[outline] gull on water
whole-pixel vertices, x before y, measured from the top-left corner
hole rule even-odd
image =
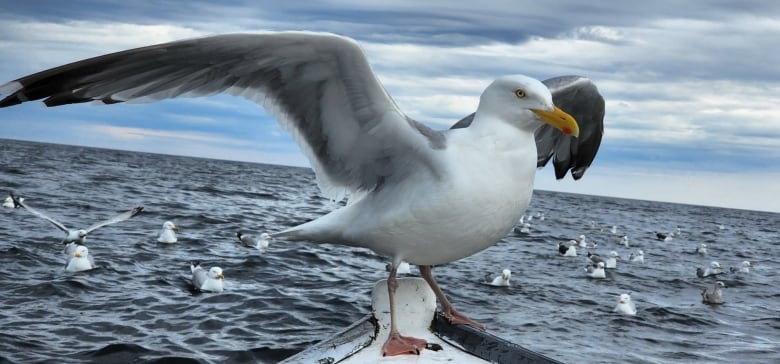
[[[707,244],[703,243],[702,243],[696,248],[695,253],[703,255],[706,255],[708,252],[707,248]]]
[[[698,267],[696,273],[698,277],[706,277],[720,274],[724,273],[720,265],[717,261],[713,261],[709,264],[711,265],[705,269],[699,268]]]
[[[339,35],[306,32],[271,32],[255,34],[228,34],[178,41],[127,50],[73,63],[26,76],[0,86],[0,108],[42,98],[47,107],[92,101],[113,104],[128,101],[149,102],[178,97],[211,95],[224,92],[259,102],[292,134],[310,162],[324,196],[339,201],[348,196],[348,203],[317,219],[269,235],[276,238],[368,248],[392,261],[393,267],[387,279],[390,313],[390,330],[383,349],[384,355],[416,354],[425,347],[425,341],[399,334],[394,313],[397,266],[402,260],[417,265],[439,301],[442,313],[453,323],[485,327],[457,311],[442,292],[432,274],[431,267],[467,257],[493,245],[511,231],[530,203],[536,169],[551,160],[558,180],[571,171],[572,178],[579,179],[594,159],[603,134],[604,100],[591,80],[577,76],[558,77],[541,82],[523,75],[501,76],[487,86],[481,94],[476,112],[458,121],[448,130],[435,130],[404,115],[378,79],[357,42]]]
[[[618,300],[618,302],[613,311],[624,315],[632,315],[630,316],[636,315],[637,311],[634,303],[631,298],[630,294],[621,294]]]
[[[589,265],[585,267],[586,274],[591,278],[606,278],[605,267],[605,266],[604,262],[599,262],[594,265]]]
[[[29,212],[49,222],[66,234],[65,238],[61,241],[65,244],[72,243],[83,244],[88,234],[101,227],[111,224],[117,223],[131,218],[139,214],[144,208],[140,206],[135,208],[130,211],[123,213],[112,218],[92,225],[85,229],[78,229],[72,230],[68,228],[63,224],[57,221],[38,210],[31,207],[24,202],[22,198],[11,195],[11,197],[17,207],[22,207]]]
[[[576,247],[576,242],[574,243],[569,243],[569,246],[565,243],[561,242],[558,247],[558,251],[560,255],[565,256],[571,257],[575,257],[577,256]]]
[[[749,261],[743,261],[740,266],[741,267],[730,267],[729,269],[731,273],[749,273],[751,268],[752,268],[752,263]]]
[[[266,233],[262,233],[259,238],[253,235],[243,233],[242,231],[237,231],[237,238],[244,246],[252,248],[260,249],[264,249],[268,247],[270,242],[272,239],[270,235]]]
[[[722,281],[718,281],[714,283],[713,287],[707,288],[703,288],[701,293],[702,297],[702,302],[708,304],[723,304],[724,302],[721,289],[726,287]]]
[[[644,252],[640,248],[636,254],[632,252],[629,256],[629,261],[633,263],[644,263]]]
[[[587,256],[590,261],[594,264],[596,264],[600,262],[604,263],[605,268],[610,269],[616,269],[617,262],[620,258],[619,254],[615,251],[611,251],[608,257],[604,258],[598,255],[588,252]]]
[[[191,262],[192,283],[195,289],[204,292],[208,292],[219,293],[223,291],[223,285],[224,277],[222,269],[219,267],[211,267],[208,271],[204,269],[198,261]]]
[[[629,247],[629,240],[628,236],[624,236],[621,238],[621,242],[620,244],[627,248]]]
[[[11,196],[7,196],[9,197],[6,197],[3,203],[3,207],[8,208],[12,208],[21,207],[14,203],[13,199]],[[20,198],[22,197],[18,198],[20,202],[24,202],[24,198]]]
[[[494,286],[510,286],[511,271],[508,269],[504,269],[500,275],[493,277],[491,273],[487,273],[485,277],[487,284]]]
[[[581,234],[577,240],[572,239],[570,242],[576,244],[576,246],[581,248],[585,248],[588,246],[586,240],[586,236],[583,234]]]
[[[67,261],[65,269],[68,272],[77,272],[89,270],[96,268],[92,255],[89,252],[87,246],[81,245],[75,243],[68,243],[65,249],[65,252]]]
[[[157,241],[160,243],[174,243],[178,241],[176,233],[180,230],[179,227],[170,221],[164,222],[160,231],[159,230]]]

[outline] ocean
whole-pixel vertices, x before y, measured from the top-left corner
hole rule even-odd
[[[140,216],[95,230],[85,241],[99,268],[84,272],[66,273],[61,241],[64,234],[47,222],[22,209],[0,208],[0,363],[157,363],[278,362],[342,329],[370,312],[370,290],[376,281],[386,278],[385,259],[365,249],[303,242],[274,241],[264,251],[240,245],[235,237],[238,230],[254,234],[277,231],[315,218],[340,206],[320,196],[311,169],[6,140],[0,140],[0,185],[3,193],[12,192],[71,228],[83,228],[140,205],[145,206]],[[780,214],[543,191],[535,191],[527,216],[533,216],[527,234],[516,230],[492,247],[470,257],[434,268],[434,274],[456,308],[486,325],[490,333],[566,363],[780,363]],[[590,251],[604,256],[614,250],[624,257],[604,280],[585,276],[585,248],[575,257],[558,256],[558,244],[583,235],[599,245]],[[224,269],[226,290],[219,294],[193,292],[189,264],[194,260]],[[699,278],[694,271],[717,260],[726,270],[746,260],[753,262],[751,273]],[[702,304],[701,288],[712,286],[717,279],[725,283],[723,306]],[[181,227],[177,244],[157,244],[156,234],[167,219]],[[620,293],[630,293],[639,313],[627,317],[612,312]],[[504,268],[512,270],[511,287],[494,287],[484,284],[486,274],[498,275]],[[646,263],[632,263],[625,258],[642,248]],[[656,233],[677,231],[681,231],[670,241],[656,240]],[[702,242],[708,245],[708,255],[693,253]],[[630,248],[619,245],[623,235],[629,236]]]

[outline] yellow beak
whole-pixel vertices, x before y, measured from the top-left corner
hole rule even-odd
[[[74,252],[74,257],[79,257],[80,259],[81,255],[81,254],[77,252],[75,254]]]
[[[554,106],[554,110],[552,112],[538,109],[529,109],[533,112],[538,115],[543,122],[547,123],[560,130],[566,135],[570,135],[575,137],[579,137],[579,126],[574,118],[556,106]]]
[[[224,275],[221,274],[219,275],[218,276],[219,279],[223,279],[224,281]]]

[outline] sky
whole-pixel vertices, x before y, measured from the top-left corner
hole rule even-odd
[[[69,1],[67,7],[36,0],[23,2],[0,2],[0,84],[60,64],[130,48],[181,39],[224,33],[288,30],[329,31],[358,40],[380,80],[405,114],[434,128],[444,129],[476,109],[479,95],[490,82],[501,75],[522,73],[539,79],[572,74],[590,77],[606,99],[605,133],[597,158],[581,180],[555,180],[551,166],[537,171],[536,189],[733,208],[780,212],[780,22],[780,1],[676,1],[631,2],[537,1],[525,0],[452,2],[407,0],[387,1],[356,0],[303,2],[255,1]],[[25,140],[299,166],[309,165],[293,140],[259,105],[241,98],[219,95],[205,98],[179,99],[147,104],[81,105],[46,108],[38,101],[0,110],[0,138]]]

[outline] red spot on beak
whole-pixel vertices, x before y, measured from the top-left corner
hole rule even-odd
[[[564,127],[563,129],[562,127],[562,132],[566,135],[570,135],[572,134],[572,130],[570,128],[566,127]]]

